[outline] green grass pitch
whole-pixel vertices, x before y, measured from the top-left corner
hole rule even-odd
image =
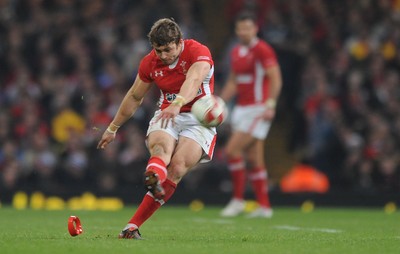
[[[134,212],[135,207],[128,207],[115,212],[99,211],[75,211],[69,210],[55,211],[33,210],[17,210],[7,207],[0,208],[0,253],[26,253],[31,254],[42,253],[93,253],[97,254],[108,253],[155,253],[159,254],[172,253],[188,253],[192,254],[203,253],[274,253],[302,253],[306,254],[317,253],[366,253],[400,253],[400,216],[398,212],[387,214],[381,209],[350,209],[318,208],[309,213],[302,213],[299,208],[277,207],[273,219],[248,219],[243,216],[231,219],[219,218],[220,207],[208,207],[198,212],[193,212],[187,207],[166,205],[140,228],[144,241],[117,239],[117,235]],[[72,238],[67,231],[67,222],[70,215],[77,215],[81,220],[84,233]]]

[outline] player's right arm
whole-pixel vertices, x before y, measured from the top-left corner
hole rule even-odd
[[[226,102],[230,101],[236,94],[237,92],[236,78],[234,73],[231,71],[228,76],[227,80],[224,86],[220,95],[221,98]]]
[[[118,129],[121,126],[131,117],[132,117],[141,104],[145,95],[150,89],[150,84],[145,82],[137,75],[137,76],[133,84],[127,93],[122,101],[118,110],[113,120],[107,128],[98,144],[97,148],[103,149],[110,143],[115,139],[115,136]]]

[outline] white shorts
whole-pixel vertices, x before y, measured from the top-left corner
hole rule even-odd
[[[215,127],[209,128],[202,126],[194,116],[190,113],[181,113],[176,116],[174,126],[171,121],[166,128],[161,128],[161,121],[156,122],[156,120],[161,111],[162,110],[157,110],[153,117],[150,121],[146,136],[155,131],[163,131],[169,134],[178,141],[180,135],[191,139],[195,141],[202,147],[203,151],[203,155],[200,161],[202,163],[210,161],[212,159],[217,135]]]
[[[261,140],[265,139],[269,131],[272,122],[263,119],[262,115],[265,110],[265,105],[250,105],[248,106],[235,106],[232,112],[231,119],[231,124],[234,131],[238,131],[242,132],[247,133],[256,138]]]

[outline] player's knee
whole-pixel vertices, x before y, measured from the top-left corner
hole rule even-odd
[[[168,178],[172,181],[176,183],[178,183],[187,172],[188,170],[188,168],[183,158],[174,158],[171,162],[168,168]]]
[[[258,165],[256,164],[258,164],[256,159],[255,156],[253,156],[249,154],[247,154],[246,159],[246,161],[249,167],[254,167]]]
[[[230,146],[226,146],[228,147],[225,147],[225,153],[228,158],[232,158],[241,156],[241,151],[239,151],[236,149]]]
[[[167,165],[169,164],[170,160],[169,156],[167,154],[166,149],[163,144],[157,143],[154,144],[149,147],[149,148],[151,155],[151,156],[155,156],[161,158],[165,163]]]

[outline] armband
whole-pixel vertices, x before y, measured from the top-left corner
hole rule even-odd
[[[275,109],[276,107],[276,100],[271,98],[267,99],[267,100],[265,104],[268,109]]]
[[[181,107],[186,103],[186,101],[184,97],[180,95],[177,95],[175,99],[173,100],[171,104],[174,105]]]
[[[120,127],[121,126],[112,123],[107,127],[106,131],[112,134],[116,134],[118,130]]]

